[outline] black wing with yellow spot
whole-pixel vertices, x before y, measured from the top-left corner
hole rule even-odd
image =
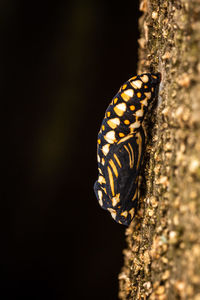
[[[95,194],[102,208],[108,210],[117,222],[125,225],[129,225],[135,214],[137,207],[139,195],[138,179],[144,151],[145,141],[145,137],[142,125],[143,120],[149,104],[154,98],[160,79],[160,73],[150,74],[146,73],[131,78],[123,85],[108,107],[105,114],[98,136],[97,145],[97,155],[99,175],[94,187]]]

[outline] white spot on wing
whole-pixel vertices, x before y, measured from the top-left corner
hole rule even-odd
[[[120,110],[124,112],[126,111],[126,104],[125,103],[121,103],[115,106]]]
[[[143,116],[143,110],[137,110],[136,112],[136,116],[141,117]]]
[[[118,104],[114,107],[114,109],[115,113],[119,116],[122,116],[126,110],[126,104],[124,103],[120,103]]]
[[[105,156],[108,154],[110,146],[111,145],[107,144],[102,147],[102,151]]]
[[[132,97],[134,93],[133,90],[134,89],[127,89],[129,90],[125,90],[124,92],[127,96]]]
[[[116,211],[114,209],[110,208],[108,208],[108,210],[111,214],[111,215],[114,220],[116,217]]]
[[[121,124],[120,123],[120,122],[119,118],[113,118],[115,119],[111,119],[113,123],[115,123],[117,125]]]
[[[132,129],[136,128],[139,128],[140,127],[140,123],[141,122],[137,121],[133,123],[128,127],[130,128],[134,128]]]
[[[145,93],[144,93],[148,100],[149,99],[151,98],[151,92],[147,92]]]
[[[108,125],[113,129],[115,129],[120,123],[120,119],[118,118],[112,118],[114,119],[109,119],[107,122]]]
[[[136,89],[140,89],[142,86],[142,81],[138,80],[137,80],[130,82],[132,86]]]
[[[101,185],[102,183],[105,184],[106,182],[104,177],[103,176],[99,176],[98,181]]]
[[[145,106],[147,106],[148,105],[147,100],[148,99],[145,99],[140,101],[142,105],[143,104]]]
[[[150,80],[149,79],[147,75],[144,75],[140,77],[143,82],[146,83]]]
[[[119,203],[120,199],[120,194],[117,194],[116,196],[112,198],[112,205],[114,206],[118,205],[116,204]]]
[[[107,142],[111,144],[115,142],[116,138],[115,137],[115,131],[110,131],[108,132],[107,132],[105,136],[104,137],[104,138]]]

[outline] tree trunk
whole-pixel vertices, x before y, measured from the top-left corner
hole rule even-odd
[[[142,0],[139,7],[144,13],[139,21],[139,25],[141,33],[139,55],[138,74],[151,71],[160,72],[162,76],[157,104],[151,107],[145,121],[147,136],[146,154],[144,160],[145,194],[140,201],[140,208],[136,217],[126,232],[128,245],[124,252],[124,265],[119,277],[120,286],[119,299],[184,299],[200,300],[200,164],[200,0],[195,0]]]

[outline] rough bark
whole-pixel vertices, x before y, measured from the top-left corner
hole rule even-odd
[[[124,251],[124,265],[119,276],[119,299],[175,299],[200,300],[200,149],[200,0],[195,0],[145,0],[140,2],[140,9],[144,12],[139,21],[139,25],[141,33],[139,55],[138,73],[151,70],[161,72],[162,76],[157,105],[151,108],[146,120],[147,142],[145,158],[145,166],[146,190],[145,195],[141,201],[141,207],[136,218],[126,231],[127,239],[127,247]]]

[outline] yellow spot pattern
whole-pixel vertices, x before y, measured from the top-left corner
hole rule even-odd
[[[124,137],[126,135],[124,133],[120,132],[119,135],[119,137]]]
[[[130,123],[130,121],[128,120],[124,120],[124,124],[127,125],[131,124]]]

